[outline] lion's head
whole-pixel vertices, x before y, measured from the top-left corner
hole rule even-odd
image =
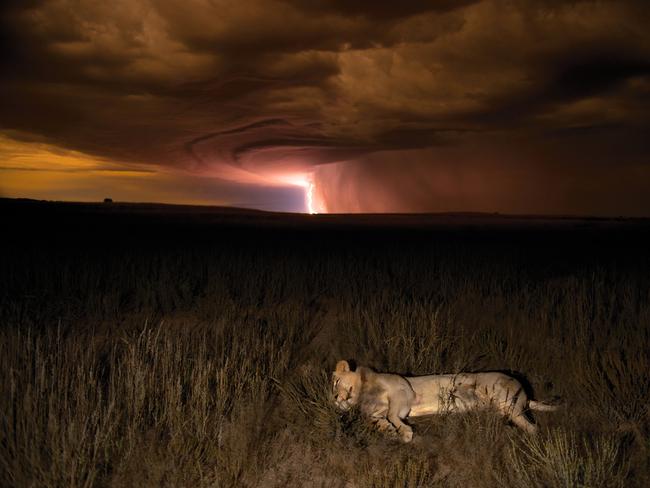
[[[342,411],[346,411],[358,403],[361,391],[361,384],[362,380],[360,372],[356,371],[351,371],[350,365],[346,360],[342,360],[337,363],[336,368],[332,375],[332,389],[336,406]]]

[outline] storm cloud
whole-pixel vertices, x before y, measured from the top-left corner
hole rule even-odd
[[[514,213],[568,213],[614,215],[650,215],[650,32],[650,10],[645,1],[377,1],[217,0],[117,0],[109,3],[87,0],[11,1],[2,8],[0,123],[7,161],[32,148],[51,147],[86,155],[109,167],[160,172],[183,181],[199,179],[233,205],[256,194],[255,207],[286,209],[287,203],[278,204],[278,196],[285,187],[291,205],[296,205],[296,187],[314,184],[321,211],[351,212],[496,211]],[[160,201],[179,199],[159,188]],[[0,183],[0,193],[13,195],[10,184]],[[20,165],[14,161],[8,170],[20,171]],[[188,195],[197,186],[186,184]]]

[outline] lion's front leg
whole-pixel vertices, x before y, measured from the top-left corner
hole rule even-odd
[[[407,443],[411,442],[413,437],[413,431],[411,427],[402,421],[399,415],[396,413],[389,412],[388,420],[394,427],[402,442]]]
[[[369,415],[371,420],[379,431],[397,434],[402,441],[406,443],[411,442],[413,435],[413,429],[401,420],[408,415],[410,408],[408,399],[402,391],[402,394],[379,401],[372,404],[369,403],[365,405],[365,412]]]
[[[389,434],[391,436],[398,436],[403,442],[407,443],[412,440],[412,428],[400,421],[396,426],[396,422],[390,420],[384,416],[373,416],[371,419],[376,428],[381,432]]]
[[[373,416],[371,419],[376,428],[381,432],[387,432],[391,434],[396,434],[396,429],[392,423],[388,421],[386,417]]]
[[[387,433],[391,435],[398,435],[401,441],[407,443],[411,442],[413,436],[413,432],[411,427],[404,423],[400,421],[396,427],[394,422],[390,421],[386,418],[373,418],[372,420],[376,428],[381,432]]]
[[[402,442],[408,443],[412,441],[413,435],[413,431],[410,426],[403,422],[403,419],[407,417],[410,411],[410,405],[408,399],[405,394],[400,394],[390,399],[389,404],[387,418],[395,428]]]

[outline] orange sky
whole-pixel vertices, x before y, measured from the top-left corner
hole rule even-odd
[[[27,196],[31,198],[53,200],[98,201],[106,197],[110,197],[117,201],[154,202],[159,200],[162,196],[172,202],[186,204],[229,205],[233,202],[217,197],[207,198],[187,190],[194,180],[203,178],[193,177],[183,172],[175,172],[154,166],[126,164],[96,157],[76,151],[63,149],[44,143],[18,141],[0,135],[0,157],[2,161],[2,196],[15,198]]]

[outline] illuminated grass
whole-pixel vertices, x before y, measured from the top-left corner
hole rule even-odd
[[[241,250],[204,246],[112,250],[12,249],[3,254],[0,311],[0,413],[0,486],[310,486],[522,486],[644,486],[650,477],[648,433],[650,288],[646,274],[588,262],[567,272],[537,275],[511,256],[513,249],[441,246],[410,253],[388,245],[374,250],[284,249]],[[490,413],[435,417],[414,422],[415,443],[406,447],[369,429],[357,413],[342,415],[333,409],[329,395],[329,372],[339,358],[350,358],[383,371],[419,374],[467,370],[514,370],[529,378],[539,399],[560,395],[567,406],[561,412],[535,414],[542,431],[538,437],[524,437]]]

